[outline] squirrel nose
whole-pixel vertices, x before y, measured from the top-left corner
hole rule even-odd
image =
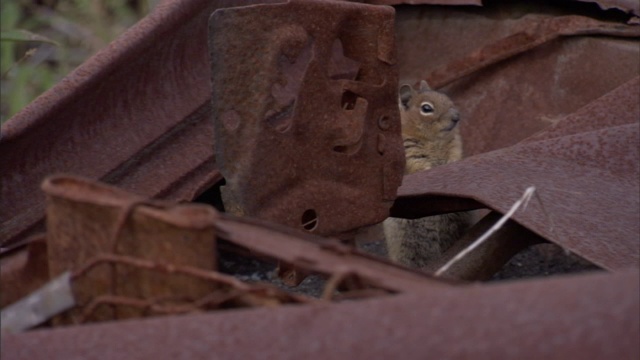
[[[453,114],[452,119],[453,122],[456,123],[460,121],[460,119],[459,112],[458,114],[457,112]]]

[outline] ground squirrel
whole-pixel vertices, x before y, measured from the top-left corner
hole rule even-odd
[[[458,128],[459,114],[452,101],[444,94],[431,90],[426,82],[422,80],[419,90],[415,90],[409,85],[401,86],[399,92],[399,103],[406,160],[405,175],[429,169],[434,167],[462,159],[462,143]],[[469,213],[453,213],[412,220],[395,218],[388,218],[383,224],[385,238],[390,258],[394,261],[409,267],[424,268],[445,251],[460,237],[469,225],[470,217]]]

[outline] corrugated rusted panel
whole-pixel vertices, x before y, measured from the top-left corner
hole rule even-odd
[[[354,302],[315,306],[284,306],[276,308],[131,321],[46,330],[2,337],[2,358],[9,360],[27,359],[134,358],[165,359],[187,358],[192,359],[294,359],[311,358],[334,359],[533,359],[592,359],[596,360],[637,359],[640,354],[640,276],[636,269],[618,273],[585,275],[484,286],[472,286],[429,293],[413,294]]]
[[[37,189],[45,176],[58,172],[72,173],[94,179],[100,179],[146,196],[156,196],[178,200],[189,200],[221,178],[215,167],[213,148],[213,129],[210,116],[210,68],[207,44],[207,22],[210,14],[217,8],[233,5],[251,4],[257,1],[219,1],[185,0],[162,3],[148,16],[3,125],[0,146],[2,169],[0,176],[0,242],[24,237],[43,228],[44,198]]]
[[[640,108],[640,78],[637,78],[561,120],[549,130],[511,147],[471,157],[456,163],[405,177],[403,185],[399,190],[400,197],[391,212],[403,217],[403,203],[405,198],[415,201],[416,197],[423,197],[423,211],[428,208],[430,194],[438,196],[446,195],[472,199],[504,214],[529,186],[536,186],[536,195],[526,208],[515,213],[514,219],[539,235],[607,269],[620,269],[631,266],[637,267],[640,259],[640,223],[640,189],[638,185],[640,173],[640,157],[638,153]],[[417,216],[415,206],[410,215]]]

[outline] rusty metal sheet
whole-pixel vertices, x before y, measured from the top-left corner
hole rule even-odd
[[[640,273],[635,269],[617,273],[558,277],[554,279],[503,283],[496,285],[453,288],[427,294],[407,294],[384,298],[318,306],[288,306],[276,308],[174,317],[63,328],[2,336],[2,358],[12,360],[62,358],[132,358],[173,359],[183,357],[194,359],[222,358],[227,359],[293,359],[321,357],[325,359],[422,359],[426,357],[445,359],[574,359],[587,358],[597,360],[622,359],[637,359],[640,354]]]
[[[465,154],[470,156],[512,145],[550,126],[562,118],[640,74],[638,37],[640,39],[640,26],[627,25],[623,22],[597,20],[569,10],[542,6],[537,12],[517,1],[489,7],[475,8],[471,11],[454,7],[402,7],[397,9],[396,37],[400,83],[413,83],[423,79],[432,79],[437,81],[443,70],[450,69],[447,78],[458,80],[441,89],[454,100],[461,112],[461,135],[464,140]],[[610,32],[610,36],[596,36],[600,32]],[[454,72],[456,62],[460,66],[458,75]],[[611,59],[615,59],[616,66],[612,66]]]
[[[185,0],[162,3],[149,15],[4,124],[1,129],[0,154],[3,169],[0,173],[0,243],[24,238],[43,229],[44,199],[37,190],[45,176],[58,172],[71,173],[108,182],[143,195],[179,200],[190,200],[222,178],[215,168],[210,101],[210,69],[206,29],[209,15],[217,8],[253,3],[257,1],[225,1]]]
[[[536,196],[525,209],[515,213],[513,219],[539,235],[606,269],[619,269],[638,266],[640,259],[640,225],[637,220],[640,216],[640,156],[638,152],[640,117],[640,76],[563,119],[548,130],[516,145],[465,159],[459,162],[406,177],[399,191],[399,198],[391,213],[403,217],[403,200],[410,199],[415,203],[419,196],[423,202],[423,209],[428,208],[430,194],[440,197],[445,195],[472,199],[504,214],[529,186],[536,186]]]
[[[394,10],[390,7],[338,2],[292,1],[285,4],[263,5],[218,10],[211,16],[209,45],[212,53],[212,94],[217,162],[226,182],[223,194],[226,209],[232,199],[237,214],[265,219],[325,236],[352,237],[355,228],[380,222],[387,218],[404,170],[404,157],[396,95],[398,89],[394,37]],[[254,36],[237,36],[248,32]]]

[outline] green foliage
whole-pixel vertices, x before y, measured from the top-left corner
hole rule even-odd
[[[16,42],[39,42],[48,43],[54,45],[60,45],[52,40],[44,36],[39,35],[26,30],[18,30],[14,29],[10,30],[0,31],[0,41],[9,42],[13,41]]]
[[[37,2],[29,0],[0,0],[0,72],[2,81],[0,95],[0,121],[4,122],[38,96],[51,87],[89,57],[105,46],[146,14],[155,1],[150,0],[41,0]]]

